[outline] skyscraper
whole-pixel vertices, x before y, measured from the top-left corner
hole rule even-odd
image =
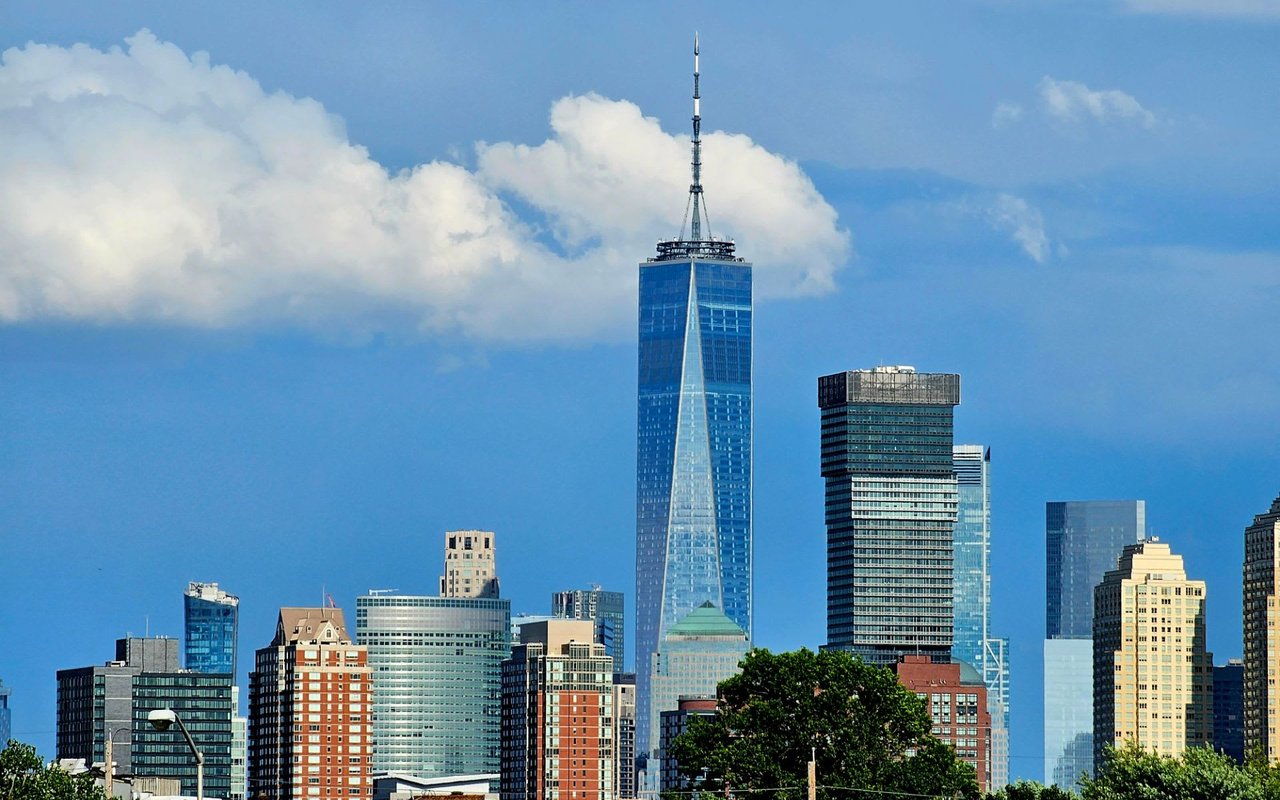
[[[340,608],[280,608],[276,633],[271,644],[255,652],[255,670],[250,675],[249,759],[249,795],[256,800],[287,800],[301,796],[333,800],[338,797],[366,800],[371,797],[371,675],[365,648],[350,641]]]
[[[1205,620],[1206,582],[1187,578],[1182,557],[1172,553],[1168,544],[1152,539],[1125,546],[1115,569],[1109,570],[1095,589],[1093,638],[1094,764],[1100,764],[1105,747],[1135,743],[1147,751],[1178,758],[1186,748],[1209,746],[1213,734],[1212,655],[1206,651]]]
[[[828,647],[847,650],[873,663],[892,666],[901,655],[924,655],[941,664],[951,661],[953,610],[953,529],[956,518],[957,491],[953,463],[953,409],[960,401],[960,375],[926,374],[905,366],[882,366],[869,370],[847,371],[819,378],[818,403],[821,410],[821,467],[826,486]]]
[[[239,598],[221,590],[217,583],[190,582],[184,597],[184,635],[185,668],[199,672],[232,674],[235,683]]]
[[[1243,764],[1245,759],[1243,727],[1243,661],[1239,659],[1229,659],[1227,664],[1213,666],[1213,744],[1215,749],[1226,754],[1239,764]]]
[[[490,531],[466,530],[445,532],[445,573],[440,580],[440,596],[458,598],[495,598],[499,596],[499,584],[496,572],[496,550],[494,533]]]
[[[196,767],[184,738],[176,730],[157,731],[146,721],[150,710],[172,708],[183,720],[204,757],[204,788],[210,797],[227,797],[230,787],[232,736],[232,690],[230,673],[208,674],[179,669],[178,640],[160,637],[118,639],[114,660],[100,666],[57,671],[57,758],[82,758],[88,763],[105,762],[108,736],[113,743],[112,756],[117,774],[180,779],[183,794],[196,794]]]
[[[1244,745],[1246,753],[1260,747],[1271,762],[1280,761],[1280,741],[1275,732],[1280,722],[1280,691],[1275,684],[1277,664],[1276,653],[1280,646],[1280,589],[1276,585],[1280,566],[1280,497],[1276,497],[1267,512],[1255,516],[1252,524],[1246,528],[1244,537],[1243,596],[1244,651],[1243,658]]]
[[[1050,502],[1046,504],[1046,626],[1048,637],[1044,646],[1044,714],[1045,782],[1065,787],[1072,787],[1082,773],[1093,773],[1093,638],[1094,588],[1108,571],[1114,568],[1124,547],[1146,538],[1145,504],[1143,500]]]
[[[498,773],[500,766],[501,704],[501,665],[510,655],[510,600],[495,598],[451,598],[401,595],[375,591],[356,599],[357,641],[368,648],[369,665],[376,676],[372,692],[373,710],[374,771],[404,773],[424,778]]]
[[[11,737],[11,710],[9,706],[9,701],[11,694],[11,689],[3,685],[3,681],[0,681],[0,748],[3,748]]]
[[[613,800],[617,797],[614,782],[617,768],[614,729],[615,723],[613,666],[602,645],[594,642],[594,626],[590,621],[555,619],[523,625],[519,643],[502,667],[502,734],[501,797],[506,800]]]
[[[605,591],[598,585],[588,589],[555,592],[552,597],[552,615],[557,618],[574,619],[591,619],[596,625],[596,641],[605,645],[606,653],[614,659],[615,672],[620,673],[624,671],[625,648],[625,623],[624,596],[622,592]]]
[[[1004,787],[1008,782],[1008,722],[1009,672],[1007,658],[1007,640],[993,636],[990,630],[991,590],[991,552],[990,449],[979,445],[958,445],[953,448],[955,473],[957,481],[957,518],[953,536],[954,574],[953,593],[953,659],[974,667],[981,676],[987,689],[987,708],[991,721],[990,774],[992,787]]]
[[[708,600],[750,636],[752,621],[752,266],[736,256],[734,242],[703,234],[698,46],[695,40],[692,182],[689,197],[689,235],[658,243],[657,255],[640,265],[637,460],[636,644],[638,753],[649,752],[650,662],[661,638],[675,623]]]

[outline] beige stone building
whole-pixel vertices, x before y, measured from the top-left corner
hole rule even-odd
[[[1185,748],[1212,744],[1212,654],[1206,651],[1205,624],[1206,582],[1187,578],[1182,557],[1172,553],[1169,546],[1153,538],[1124,547],[1115,570],[1108,571],[1095,590],[1093,637],[1094,667],[1094,736],[1095,764],[1101,765],[1105,746],[1134,742],[1149,751],[1177,757]]]
[[[1277,566],[1280,561],[1280,496],[1271,505],[1268,512],[1255,516],[1253,524],[1246,528],[1243,579],[1244,667],[1243,671],[1244,745],[1246,754],[1260,747],[1272,762],[1280,761],[1280,740],[1277,736],[1277,728],[1280,723],[1280,694],[1277,690],[1277,649],[1280,645],[1280,611],[1277,607]]]
[[[496,550],[494,533],[490,531],[470,530],[446,531],[445,538],[445,559],[444,572],[440,584],[440,596],[448,598],[499,598],[499,584],[496,572]]]

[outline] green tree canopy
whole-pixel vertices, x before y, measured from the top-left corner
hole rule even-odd
[[[1084,800],[1280,800],[1279,787],[1273,769],[1264,763],[1255,762],[1243,768],[1225,755],[1205,747],[1188,748],[1179,758],[1157,755],[1130,742],[1120,749],[1109,749],[1097,777],[1083,780],[1082,796]]]
[[[780,799],[804,797],[811,749],[816,748],[818,785],[833,788],[819,797],[850,797],[849,791],[836,791],[838,787],[971,798],[979,797],[973,768],[957,759],[951,748],[931,735],[931,720],[923,700],[900,684],[892,671],[865,663],[843,652],[802,650],[774,655],[766,650],[753,650],[744,659],[741,673],[720,683],[720,704],[714,717],[695,720],[671,747],[682,773],[706,789],[726,786],[739,790],[780,789],[769,796]]]
[[[34,747],[12,739],[0,754],[0,800],[106,800],[106,795],[102,788],[97,786],[89,774],[72,775],[54,766],[45,766]]]

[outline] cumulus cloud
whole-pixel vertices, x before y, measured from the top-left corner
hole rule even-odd
[[[1157,120],[1156,116],[1140,104],[1132,95],[1116,89],[1094,90],[1080,82],[1064,80],[1060,81],[1046,76],[1037,84],[1043,109],[1052,118],[1060,122],[1073,123],[1089,120],[1100,122],[1118,121],[1136,123],[1147,128],[1155,127]]]
[[[1022,198],[1012,194],[1000,193],[985,204],[983,213],[989,223],[994,229],[1008,234],[1028,256],[1038,263],[1043,263],[1050,254],[1050,245],[1041,212]]]
[[[1024,113],[1023,107],[1019,104],[1007,101],[1000,101],[997,105],[993,112],[991,120],[992,127],[996,129],[1001,129],[1017,123],[1022,117]]]
[[[267,92],[250,76],[158,40],[145,29],[109,51],[31,44],[0,56],[0,279],[0,321],[61,320],[119,323],[138,321],[214,327],[247,324],[359,327],[412,326],[482,339],[544,340],[624,333],[634,304],[635,262],[652,252],[654,241],[677,233],[687,185],[687,143],[682,135],[669,135],[631,103],[592,96],[562,98],[551,107],[551,136],[540,145],[479,144],[475,170],[438,160],[391,174],[348,138],[341,121],[314,100]],[[758,296],[767,298],[829,291],[849,252],[849,236],[801,169],[740,135],[713,133],[703,137],[713,232],[738,238],[742,254],[756,263]]]

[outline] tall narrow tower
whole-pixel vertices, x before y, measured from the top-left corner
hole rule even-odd
[[[1247,753],[1259,748],[1272,764],[1280,760],[1280,739],[1275,732],[1280,720],[1280,692],[1274,684],[1276,668],[1276,649],[1280,642],[1280,589],[1276,586],[1280,564],[1280,497],[1276,497],[1266,512],[1254,516],[1253,524],[1245,529],[1243,572],[1243,690],[1244,746]]]
[[[649,742],[651,672],[659,640],[674,624],[708,600],[750,636],[752,591],[752,267],[736,255],[734,242],[711,236],[701,178],[699,47],[695,37],[692,157],[692,176],[687,205],[688,238],[683,224],[678,238],[658,243],[656,255],[640,264],[637,465],[637,576],[636,597],[637,751],[642,761],[655,743]]]

